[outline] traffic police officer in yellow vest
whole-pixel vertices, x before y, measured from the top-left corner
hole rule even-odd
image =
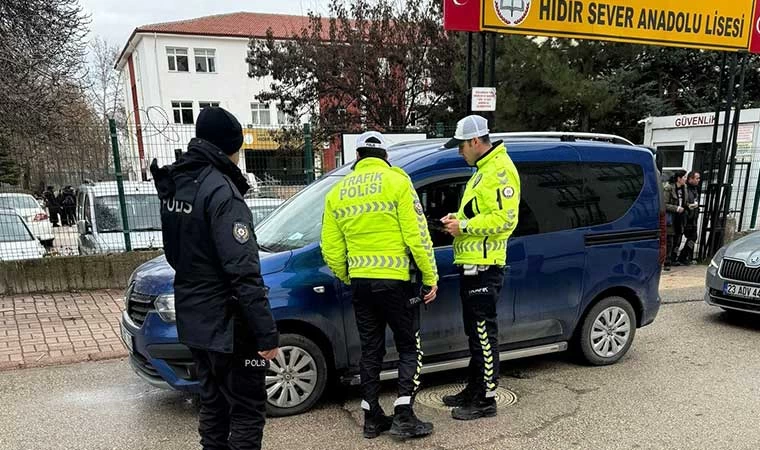
[[[392,435],[403,438],[425,436],[433,431],[433,424],[420,421],[413,412],[413,400],[419,386],[422,357],[419,329],[419,304],[432,302],[436,296],[438,275],[432,244],[422,206],[408,175],[388,162],[386,140],[379,132],[366,132],[357,139],[358,160],[349,174],[329,192],[326,198],[321,240],[322,254],[328,266],[343,283],[351,286],[356,321],[361,343],[360,375],[363,400],[361,405],[365,415],[364,438],[373,438],[390,429]],[[395,414],[392,418],[385,415],[378,401],[380,386],[379,377],[385,352],[385,325],[390,326],[399,356],[398,379],[398,397],[394,405]],[[413,264],[420,270],[422,279],[422,288],[417,296],[410,281]]]
[[[478,168],[467,184],[458,213],[450,214],[442,220],[448,232],[454,236],[454,263],[459,266],[461,275],[460,288],[464,325],[471,355],[467,384],[463,392],[442,398],[445,405],[455,407],[451,413],[455,419],[469,420],[496,415],[495,391],[498,385],[499,369],[499,354],[497,309],[496,305],[503,283],[508,239],[517,225],[520,193],[520,179],[502,141],[490,142],[487,120],[480,116],[470,115],[459,121],[453,138],[445,144],[446,149],[456,147],[469,165]]]

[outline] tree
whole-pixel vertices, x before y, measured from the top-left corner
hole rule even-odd
[[[90,59],[88,70],[88,96],[96,113],[106,122],[109,118],[113,118],[120,124],[125,121],[125,113],[123,104],[124,96],[124,90],[122,72],[114,69],[114,65],[120,53],[119,47],[115,44],[111,43],[100,37],[95,37],[90,43]]]
[[[643,126],[637,122],[649,116],[695,113],[714,110],[719,79],[718,68],[723,55],[719,52],[605,42],[514,36],[500,36],[498,48],[498,79],[496,128],[500,130],[556,130],[601,132],[618,134],[639,143],[643,135]],[[758,59],[753,56],[748,64],[745,88],[745,108],[756,104],[760,94],[760,83],[755,75],[760,67]]]
[[[310,116],[315,142],[325,142],[339,131],[357,131],[369,128],[381,130],[403,130],[414,125],[425,124],[435,111],[447,107],[458,87],[451,73],[453,66],[461,62],[454,39],[442,29],[440,4],[434,1],[407,2],[403,8],[393,1],[353,0],[348,7],[341,0],[334,0],[329,6],[329,19],[310,12],[308,27],[293,34],[289,40],[276,40],[270,29],[265,40],[251,40],[248,60],[250,78],[272,77],[270,89],[258,95],[257,100],[263,102],[276,101],[285,113],[299,120]]]
[[[19,166],[11,155],[11,148],[10,139],[0,129],[0,185],[5,184],[14,185],[18,183],[19,173]]]
[[[0,126],[16,133],[31,135],[50,128],[52,116],[62,109],[63,103],[71,98],[60,94],[61,89],[68,89],[72,82],[82,79],[85,48],[84,38],[87,32],[88,19],[83,13],[77,0],[3,0],[0,4]]]
[[[102,131],[101,135],[105,143],[102,147],[103,151],[103,165],[107,168],[111,159],[110,138],[108,119],[114,119],[119,130],[126,130],[126,112],[124,108],[124,90],[122,72],[114,69],[114,65],[119,55],[120,50],[118,46],[100,37],[95,37],[90,43],[90,60],[88,66],[88,75],[87,96],[102,125]]]

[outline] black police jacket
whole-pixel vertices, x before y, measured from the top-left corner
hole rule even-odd
[[[176,273],[174,283],[177,328],[180,342],[190,347],[232,354],[235,345],[241,345],[258,350],[269,350],[278,346],[279,335],[272,314],[261,274],[257,243],[252,227],[252,215],[242,196],[248,189],[248,184],[237,166],[217,147],[201,139],[193,138],[188,146],[188,151],[173,165],[159,168],[155,159],[151,169],[161,202],[162,233],[166,258]]]

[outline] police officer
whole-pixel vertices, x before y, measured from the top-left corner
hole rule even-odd
[[[520,193],[520,180],[516,169],[508,155],[502,141],[490,142],[487,120],[472,114],[459,121],[453,138],[445,144],[446,149],[456,147],[469,165],[478,168],[467,184],[458,212],[441,219],[447,231],[454,236],[454,263],[459,266],[461,275],[460,288],[464,325],[471,355],[467,385],[461,393],[443,397],[444,404],[453,407],[452,415],[455,419],[469,420],[496,415],[495,391],[498,385],[499,369],[499,352],[497,310],[496,305],[503,282],[506,259],[507,240],[517,225]]]
[[[321,237],[322,253],[327,264],[340,280],[352,288],[354,310],[361,343],[360,369],[364,416],[364,437],[370,439],[390,429],[392,435],[402,438],[426,436],[433,431],[433,424],[418,420],[413,411],[414,397],[420,383],[419,378],[422,365],[422,355],[419,331],[419,301],[432,302],[436,296],[438,275],[432,245],[422,206],[409,177],[403,170],[391,166],[387,160],[386,141],[379,132],[367,132],[358,137],[357,144],[358,161],[353,165],[353,171],[332,189],[327,196]],[[394,404],[394,418],[387,417],[378,402],[380,386],[379,377],[385,352],[385,326],[390,325],[399,356],[398,379],[398,397]],[[410,266],[414,262],[422,273],[422,288],[419,296],[415,296],[410,278]]]
[[[252,216],[242,197],[249,187],[237,165],[243,138],[241,124],[223,108],[204,108],[198,117],[195,138],[190,141],[187,152],[173,165],[159,168],[155,159],[151,169],[161,202],[162,231],[166,259],[176,272],[174,286],[177,327],[180,342],[190,347],[196,365],[201,388],[200,435],[203,449],[260,449],[265,417],[266,394],[265,377],[268,361],[277,355],[279,336],[271,311],[261,273],[256,239],[253,231]]]

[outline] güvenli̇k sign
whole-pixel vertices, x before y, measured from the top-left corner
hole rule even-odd
[[[447,30],[466,31],[492,31],[500,33],[587,39],[731,51],[746,51],[750,49],[753,35],[760,36],[760,25],[757,11],[760,0],[601,0],[444,0],[444,26]],[[755,42],[760,51],[760,37]]]

